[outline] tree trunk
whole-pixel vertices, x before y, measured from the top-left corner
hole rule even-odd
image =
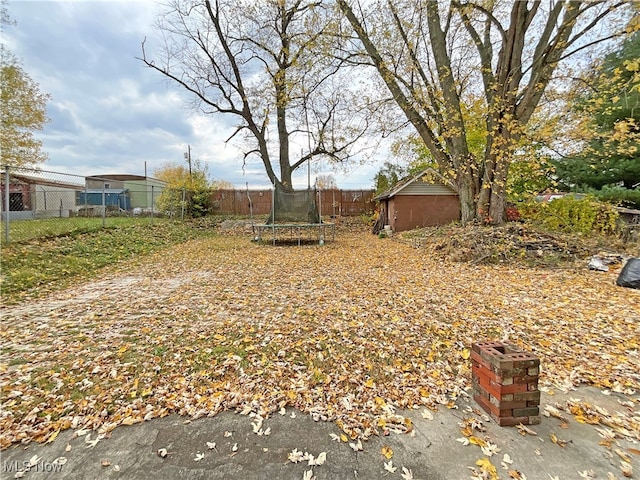
[[[473,183],[464,181],[463,184],[458,187],[458,194],[460,203],[461,215],[461,221],[463,225],[465,225],[474,221],[476,213],[474,198],[475,197]]]

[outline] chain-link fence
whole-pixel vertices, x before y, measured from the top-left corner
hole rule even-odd
[[[120,224],[139,222],[153,223],[165,218],[181,221],[187,218],[209,215],[268,216],[272,207],[272,189],[251,190],[241,189],[191,191],[184,188],[169,188],[162,180],[138,175],[117,175],[83,176],[31,168],[1,166],[0,171],[1,200],[2,204],[0,236],[2,243],[21,241],[39,237],[60,235],[77,230],[85,231]],[[373,190],[336,190],[317,191],[317,202],[320,215],[327,217],[359,215],[373,210]]]
[[[52,235],[58,235],[77,230],[89,230],[128,221],[151,222],[166,213],[159,210],[158,205],[166,190],[165,183],[153,178],[136,175],[124,175],[82,176],[30,168],[4,166],[1,171],[2,223],[2,242],[18,241]]]

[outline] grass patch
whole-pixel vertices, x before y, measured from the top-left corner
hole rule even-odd
[[[71,218],[60,218],[17,220],[10,221],[10,230],[9,235],[11,243],[16,242],[23,242],[39,238],[52,238],[64,235],[75,235],[104,229],[102,217],[97,218],[89,217],[73,217]],[[139,224],[142,222],[151,224],[151,220],[147,218],[142,219],[129,217],[108,217],[106,220],[106,227],[112,227],[116,228]],[[5,247],[5,225],[2,221],[0,241]],[[167,221],[162,219],[154,219],[154,223],[161,223]]]
[[[22,357],[18,357],[9,361],[8,366],[13,366],[22,365],[28,363],[28,361]]]
[[[42,238],[12,243],[3,247],[1,256],[2,268],[1,285],[4,303],[15,303],[27,297],[36,297],[46,292],[61,288],[80,278],[89,278],[96,275],[104,267],[126,260],[145,255],[200,237],[212,235],[212,230],[192,228],[189,223],[158,222],[153,225],[127,222],[97,230],[85,231],[77,229],[59,236]]]

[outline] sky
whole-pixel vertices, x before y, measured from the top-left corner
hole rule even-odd
[[[153,176],[153,172],[167,162],[183,162],[189,144],[192,159],[198,159],[207,166],[211,180],[224,180],[240,188],[263,188],[270,185],[261,161],[258,157],[249,158],[244,168],[241,151],[234,142],[224,142],[233,133],[235,120],[221,115],[204,115],[187,106],[191,97],[177,85],[168,83],[162,75],[144,66],[136,57],[141,56],[141,44],[146,36],[148,50],[158,39],[153,26],[159,7],[155,0],[38,0],[10,0],[7,4],[9,15],[17,24],[3,26],[2,41],[21,61],[27,74],[39,85],[40,91],[51,95],[47,110],[50,121],[38,135],[50,160],[40,167],[45,170],[79,175],[124,174],[146,175]],[[368,164],[355,163],[335,170],[326,162],[317,161],[311,165],[311,183],[318,174],[333,175],[339,188],[350,189],[371,188],[375,174],[386,159],[382,150]],[[308,172],[303,168],[294,174],[294,188],[306,188]]]

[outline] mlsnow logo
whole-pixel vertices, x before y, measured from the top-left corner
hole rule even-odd
[[[61,463],[57,462],[33,462],[31,459],[26,461],[4,461],[2,464],[2,472],[6,473],[33,472],[54,473],[58,473],[62,471],[65,466]]]

